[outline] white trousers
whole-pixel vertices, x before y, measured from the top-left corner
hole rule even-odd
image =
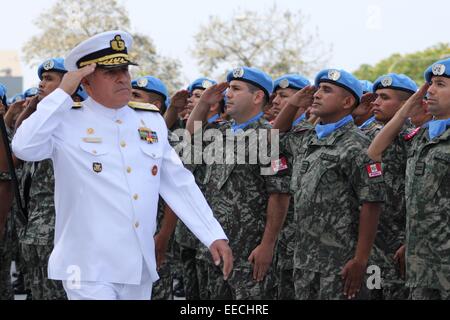
[[[143,266],[142,279],[140,285],[135,285],[114,283],[81,281],[75,286],[67,281],[63,281],[63,285],[69,300],[151,300],[152,284],[148,270],[144,261]]]

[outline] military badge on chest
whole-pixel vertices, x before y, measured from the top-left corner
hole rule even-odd
[[[145,141],[150,144],[153,144],[158,142],[158,137],[156,132],[152,131],[148,128],[144,127],[140,127],[138,130],[139,134],[141,140]]]
[[[102,164],[100,163],[93,163],[93,170],[95,173],[99,173],[102,172]]]

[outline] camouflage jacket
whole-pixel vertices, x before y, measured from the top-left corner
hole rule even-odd
[[[23,170],[23,178],[31,177],[31,184],[29,189],[28,212],[29,216],[27,225],[23,236],[20,240],[22,243],[29,244],[43,245],[52,244],[54,239],[55,219],[54,190],[54,180],[53,165],[51,160],[47,159],[40,162],[25,162]]]
[[[406,215],[405,184],[405,175],[407,154],[405,137],[414,129],[410,123],[406,123],[403,127],[401,131],[382,155],[382,163],[383,173],[386,189],[386,201],[383,206],[383,210],[379,222],[377,234],[370,263],[378,266],[381,268],[383,280],[387,281],[400,280],[399,267],[395,261],[394,256],[396,252],[405,241]]]
[[[294,152],[294,157],[291,187],[294,198],[295,219],[297,227],[295,252],[294,257],[294,267],[324,274],[339,275],[346,263],[354,257],[358,236],[360,206],[365,202],[383,202],[385,198],[385,190],[384,181],[379,166],[372,163],[365,152],[370,142],[353,123],[349,123],[335,131],[326,138],[319,140],[314,130],[309,131],[302,137],[303,141]]]
[[[282,270],[289,270],[293,269],[293,265],[295,242],[295,235],[297,228],[294,218],[294,199],[291,197],[290,203],[285,222],[278,239],[277,250],[277,267]],[[314,128],[314,126],[307,121],[303,120],[288,132],[282,135],[280,143],[284,153],[288,159],[292,159],[290,150],[299,148],[302,140],[301,138],[305,133]],[[289,162],[289,168],[292,168],[292,163]]]
[[[359,129],[372,141],[375,137],[381,130],[383,126],[378,122],[374,121],[373,121],[365,127]]]
[[[440,136],[430,141],[427,128],[423,128],[409,141],[405,183],[406,189],[407,219],[406,230],[406,284],[410,287],[419,287],[432,288],[449,291],[450,287],[450,226],[449,222],[450,214],[450,127]]]
[[[255,163],[248,161],[251,154],[259,147],[253,144],[257,141],[243,137],[256,133],[261,137],[260,133],[271,128],[268,122],[261,117],[259,120],[248,125],[243,134],[227,135],[231,127],[230,123],[222,125],[219,129],[222,134],[218,139],[223,141],[224,147],[222,151],[224,158],[234,157],[234,161],[221,164],[215,163],[207,165],[205,179],[205,196],[212,209],[215,216],[223,228],[229,239],[229,244],[233,252],[235,267],[248,266],[248,258],[251,252],[260,244],[265,229],[267,206],[270,193],[289,193],[289,179],[288,170],[281,170],[271,176],[266,174],[272,163],[263,164],[258,156]],[[234,143],[234,152],[227,153],[225,144]],[[242,165],[238,160],[237,154],[244,154],[246,161]],[[203,247],[203,254],[201,258],[211,260]],[[236,139],[243,139],[244,143],[238,143]],[[266,156],[270,154],[270,147],[268,152]]]

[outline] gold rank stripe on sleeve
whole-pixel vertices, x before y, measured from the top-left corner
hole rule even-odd
[[[73,109],[79,109],[83,107],[83,106],[82,102],[74,102],[72,108]]]
[[[128,104],[129,107],[135,110],[144,111],[158,112],[160,111],[155,105],[147,103],[136,102],[134,101],[130,101]]]

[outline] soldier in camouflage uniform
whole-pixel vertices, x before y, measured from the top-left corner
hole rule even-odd
[[[295,299],[295,291],[293,277],[293,265],[295,242],[295,234],[297,227],[294,218],[294,204],[293,198],[291,198],[285,222],[283,228],[280,233],[276,251],[277,294],[277,299],[282,300],[291,300]],[[282,76],[274,81],[275,95],[273,102],[274,115],[283,117],[282,111],[285,113],[291,110],[285,110],[288,104],[289,98],[293,96],[298,91],[310,85],[310,81],[300,75],[292,74],[287,74]],[[283,139],[290,139],[286,137],[299,131],[302,132],[313,129],[313,125],[306,120],[306,108],[310,106],[310,102],[312,102],[312,91],[310,95],[310,100],[305,106],[296,108],[284,121],[292,127],[289,132],[284,135]],[[274,129],[280,128],[280,120],[275,119]],[[293,116],[295,110],[295,115]]]
[[[405,182],[406,159],[405,138],[411,132],[413,128],[409,121],[406,121],[400,133],[383,154],[381,158],[386,190],[386,199],[380,219],[377,236],[374,246],[374,251],[370,263],[379,267],[381,272],[381,289],[375,289],[370,292],[372,299],[380,300],[407,299],[409,294],[408,290],[405,286],[404,280],[400,273],[399,265],[394,259],[395,254],[404,242],[406,223]],[[372,104],[375,119],[381,124],[386,125],[405,102],[417,89],[415,82],[405,75],[390,74],[379,77],[374,83],[373,92],[378,96]],[[376,134],[372,136],[367,134],[373,140]]]
[[[373,92],[373,85],[370,81],[366,80],[359,80],[363,88],[363,95],[361,99],[361,103],[356,107],[352,113],[353,118],[356,126],[367,136],[372,140],[375,135],[381,130],[382,126],[375,118],[373,115],[371,102],[375,101],[376,96]]]
[[[48,260],[53,249],[55,220],[54,191],[54,180],[53,165],[50,159],[39,162],[25,162],[23,168],[22,183],[25,187],[23,191],[26,202],[28,206],[29,219],[24,231],[20,238],[21,250],[25,266],[30,282],[32,296],[34,300],[59,300],[66,299],[66,295],[61,281],[52,280],[48,279],[47,272]],[[39,90],[38,96],[34,97],[34,102],[40,101],[56,89],[59,85],[65,72],[64,64],[64,60],[60,58],[52,58],[41,64],[38,70],[38,75],[40,79]],[[23,112],[18,120],[18,126],[28,116],[32,113],[36,103],[30,103],[30,107]]]
[[[344,70],[329,69],[321,71],[316,78],[315,85],[318,90],[314,95],[311,113],[322,120],[314,129],[302,134],[298,132],[283,140],[282,149],[288,156],[293,164],[292,170],[291,191],[294,197],[295,220],[297,225],[294,259],[294,272],[296,299],[326,299],[363,298],[363,293],[358,291],[364,290],[363,281],[371,248],[375,237],[381,206],[385,196],[381,165],[370,161],[366,155],[366,151],[369,141],[356,127],[350,114],[362,95],[362,88],[357,79]],[[296,93],[292,99],[299,99]]]
[[[397,252],[397,256],[401,263],[406,259],[406,285],[411,289],[410,298],[415,299],[450,299],[450,262],[448,248],[448,244],[450,240],[450,230],[448,222],[448,217],[450,210],[450,128],[450,58],[435,63],[426,70],[425,75],[426,84],[409,99],[400,110],[378,135],[369,148],[369,155],[373,158],[379,157],[383,152],[398,135],[406,119],[417,112],[415,110],[422,108],[422,99],[428,92],[428,109],[435,119],[423,128],[419,128],[410,134],[406,144],[407,156],[405,188],[407,213],[406,226],[406,245]]]
[[[158,273],[160,278],[157,282],[153,283],[152,294],[152,300],[171,300],[173,297],[173,277],[171,268],[174,264],[174,257],[172,253],[173,241],[172,233],[176,222],[176,218],[170,208],[167,207],[163,199],[159,196],[157,220],[157,229],[155,235],[155,246],[157,261]],[[155,105],[160,111],[163,116],[170,104],[169,94],[166,87],[160,79],[150,76],[145,76],[132,81],[132,101],[135,102]],[[165,210],[170,211],[166,213]]]
[[[13,290],[11,282],[11,278],[10,274],[12,258],[11,253],[12,253],[11,242],[7,240],[10,235],[10,224],[11,219],[6,218],[6,225],[0,224],[0,293],[0,300],[14,300],[14,295]],[[0,194],[1,200],[4,203],[8,202],[6,197],[10,197],[3,193],[3,187],[7,187],[3,183],[7,183],[11,180],[9,173],[5,171],[0,171],[0,182],[2,189],[2,193]],[[9,214],[9,208],[2,206],[0,216],[2,219]]]
[[[229,88],[226,93],[227,103],[227,112],[234,121],[221,126],[214,137],[213,143],[223,143],[224,148],[216,154],[228,160],[222,165],[218,160],[207,166],[205,181],[205,195],[215,215],[227,233],[234,256],[234,268],[228,280],[224,281],[217,266],[208,266],[208,285],[211,299],[274,299],[276,294],[275,277],[272,261],[277,237],[283,223],[289,205],[289,180],[287,164],[283,159],[273,160],[274,172],[270,167],[270,163],[264,165],[259,158],[254,164],[248,162],[250,152],[257,148],[246,136],[256,132],[260,138],[262,132],[270,134],[271,127],[263,117],[262,107],[266,104],[273,89],[273,83],[269,76],[257,69],[244,67],[233,70],[227,77]],[[195,121],[205,122],[210,106],[223,99],[223,92],[227,87],[228,83],[221,83],[205,91],[199,103],[195,108],[188,121],[188,130],[193,134]],[[245,155],[245,164],[235,164],[236,154]],[[227,154],[225,145],[229,145],[232,140],[234,152],[229,150]],[[205,133],[209,126],[204,126],[202,130],[197,130],[195,134]],[[246,143],[236,143],[237,139]]]

